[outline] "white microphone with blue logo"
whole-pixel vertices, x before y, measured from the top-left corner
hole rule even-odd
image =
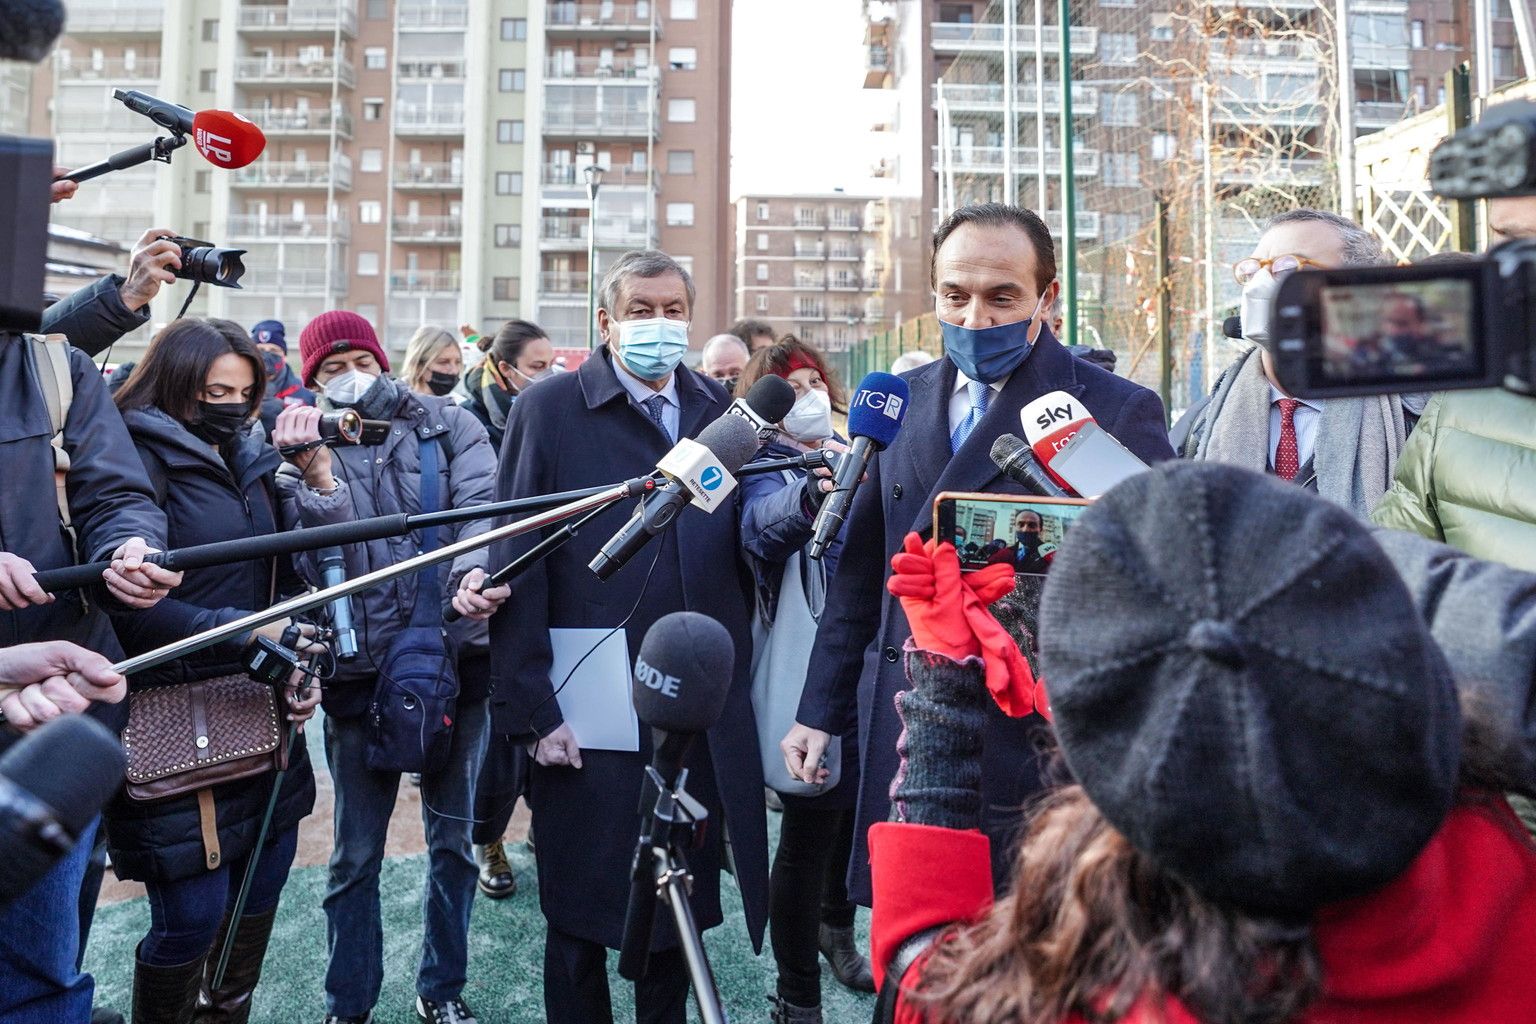
[[[724,415],[704,428],[696,439],[683,439],[656,466],[668,479],[643,501],[626,525],[603,546],[588,566],[600,580],[608,580],[654,537],[666,529],[689,502],[710,513],[724,505],[736,486],[735,474],[759,448],[757,432],[744,418]]]
[[[816,518],[809,553],[811,559],[820,560],[840,530],[850,510],[856,489],[873,454],[886,448],[894,440],[906,411],[909,395],[908,383],[896,376],[878,371],[866,375],[852,401],[848,416],[848,429],[852,442],[848,455],[840,461],[832,493],[827,496]]]

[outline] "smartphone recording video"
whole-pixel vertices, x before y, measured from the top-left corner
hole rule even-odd
[[[935,499],[935,520],[941,538],[952,540],[959,554],[962,572],[973,572],[1001,562],[1011,564],[1017,573],[1042,577],[1048,572],[1051,561],[1071,525],[1082,513],[1089,503],[1087,499],[999,495],[942,493]]]

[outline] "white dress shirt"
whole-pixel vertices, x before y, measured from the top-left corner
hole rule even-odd
[[[674,443],[678,440],[680,420],[680,406],[677,387],[677,369],[670,375],[664,388],[659,392],[652,389],[632,374],[615,358],[613,362],[615,375],[641,413],[649,419],[649,415],[643,403],[658,394],[666,400],[662,415],[669,437]]]
[[[1298,450],[1298,466],[1303,467],[1312,459],[1315,449],[1316,432],[1321,409],[1315,402],[1304,399],[1296,399],[1299,403],[1294,412],[1294,421]],[[1282,399],[1291,397],[1270,384],[1271,400],[1269,426],[1269,468],[1274,469],[1282,424],[1282,415],[1278,402]]]
[[[968,386],[972,380],[964,372],[957,369],[955,385],[950,400],[948,410],[949,428],[951,436],[971,412],[972,404]],[[1007,376],[989,385],[993,395],[988,402],[995,402],[1011,376]]]

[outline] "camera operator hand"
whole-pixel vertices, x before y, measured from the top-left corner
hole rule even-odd
[[[180,585],[184,574],[170,571],[144,559],[147,554],[157,553],[159,549],[149,547],[143,538],[134,537],[119,546],[111,557],[111,567],[103,572],[102,576],[110,592],[127,607],[138,609],[147,609],[154,606],[172,589]]]
[[[0,552],[0,610],[13,611],[31,606],[51,603],[55,598],[41,589],[34,580],[35,567],[27,560],[8,552]]]
[[[321,437],[318,427],[324,412],[313,406],[297,405],[286,408],[277,416],[274,426],[272,442],[280,451],[285,447],[302,445],[319,441]],[[306,485],[317,491],[329,491],[335,488],[336,482],[332,474],[332,457],[329,448],[322,446],[284,458],[302,471]]]
[[[308,678],[304,670],[298,669],[292,674],[285,690],[289,711],[286,719],[297,724],[299,733],[303,732],[305,723],[312,718],[322,699],[321,687]]]
[[[181,269],[181,248],[177,243],[162,236],[178,234],[173,228],[151,228],[142,235],[134,247],[126,280],[119,290],[119,294],[126,308],[134,312],[148,305],[156,296],[162,285],[175,283],[176,278],[171,268]]]
[[[245,642],[249,642],[258,636],[264,637],[275,643],[281,644],[285,633],[290,626],[296,626],[300,634],[298,642],[293,648],[296,653],[303,654],[319,650],[322,646],[314,640],[318,630],[313,624],[304,622],[295,623],[291,618],[283,618],[252,630]]]
[[[477,621],[486,621],[510,597],[511,589],[507,583],[487,590],[480,589],[489,576],[483,569],[475,568],[465,574],[452,601],[452,605],[463,617]]]
[[[74,181],[54,180],[51,184],[50,202],[55,204],[71,198],[75,195],[79,187],[79,183]],[[69,173],[71,169],[56,165],[53,169],[55,180]]]
[[[82,713],[94,702],[119,703],[126,694],[126,678],[112,671],[109,658],[64,641],[50,641],[0,649],[0,714],[9,725],[24,732],[64,714]]]

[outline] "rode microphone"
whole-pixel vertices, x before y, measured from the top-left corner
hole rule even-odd
[[[733,401],[726,413],[740,417],[750,424],[757,435],[760,444],[766,444],[774,438],[778,431],[778,425],[791,410],[796,398],[793,387],[783,378],[771,374],[763,377],[753,384],[746,395]]]
[[[1099,426],[1081,402],[1064,392],[1055,391],[1036,399],[1021,410],[1020,417],[1026,439],[1052,478],[1082,497],[1097,498],[1121,481],[1149,467]]]
[[[171,132],[171,136],[111,156],[104,160],[64,175],[61,180],[84,181],[117,170],[133,167],[154,160],[169,162],[173,151],[185,144],[190,137],[199,153],[212,165],[226,169],[242,168],[258,159],[266,146],[266,137],[256,125],[236,112],[217,110],[194,111],[189,108],[139,91],[117,89],[112,95],[131,110],[147,117],[159,126]]]
[[[848,429],[852,442],[849,452],[841,459],[834,481],[834,489],[823,502],[815,520],[813,537],[809,549],[809,558],[820,561],[848,515],[858,485],[873,454],[888,447],[899,431],[909,398],[909,387],[903,379],[877,370],[866,375],[852,401],[848,416]]]
[[[118,738],[94,719],[70,714],[47,724],[15,745],[0,760],[0,908],[31,889],[71,848],[121,784],[126,760]]]
[[[1051,497],[1072,497],[1072,493],[1058,484],[1041,464],[1031,448],[1021,439],[1011,434],[1003,434],[995,441],[990,452],[991,460],[1005,476],[1037,495]]]
[[[601,581],[609,579],[655,536],[665,530],[690,501],[712,513],[735,488],[735,474],[758,449],[757,433],[743,417],[723,415],[705,427],[697,439],[683,439],[657,465],[668,481],[643,500],[629,522],[602,547],[588,565]]]
[[[722,624],[698,612],[681,611],[662,616],[647,630],[636,661],[631,696],[639,720],[653,729],[653,755],[639,805],[642,825],[635,857],[618,968],[621,977],[635,981],[646,974],[654,922],[658,885],[656,857],[657,847],[669,848],[676,837],[669,826],[691,827],[703,823],[708,814],[680,788],[687,777],[682,765],[696,737],[706,732],[719,720],[734,672],[735,650],[730,634]]]

